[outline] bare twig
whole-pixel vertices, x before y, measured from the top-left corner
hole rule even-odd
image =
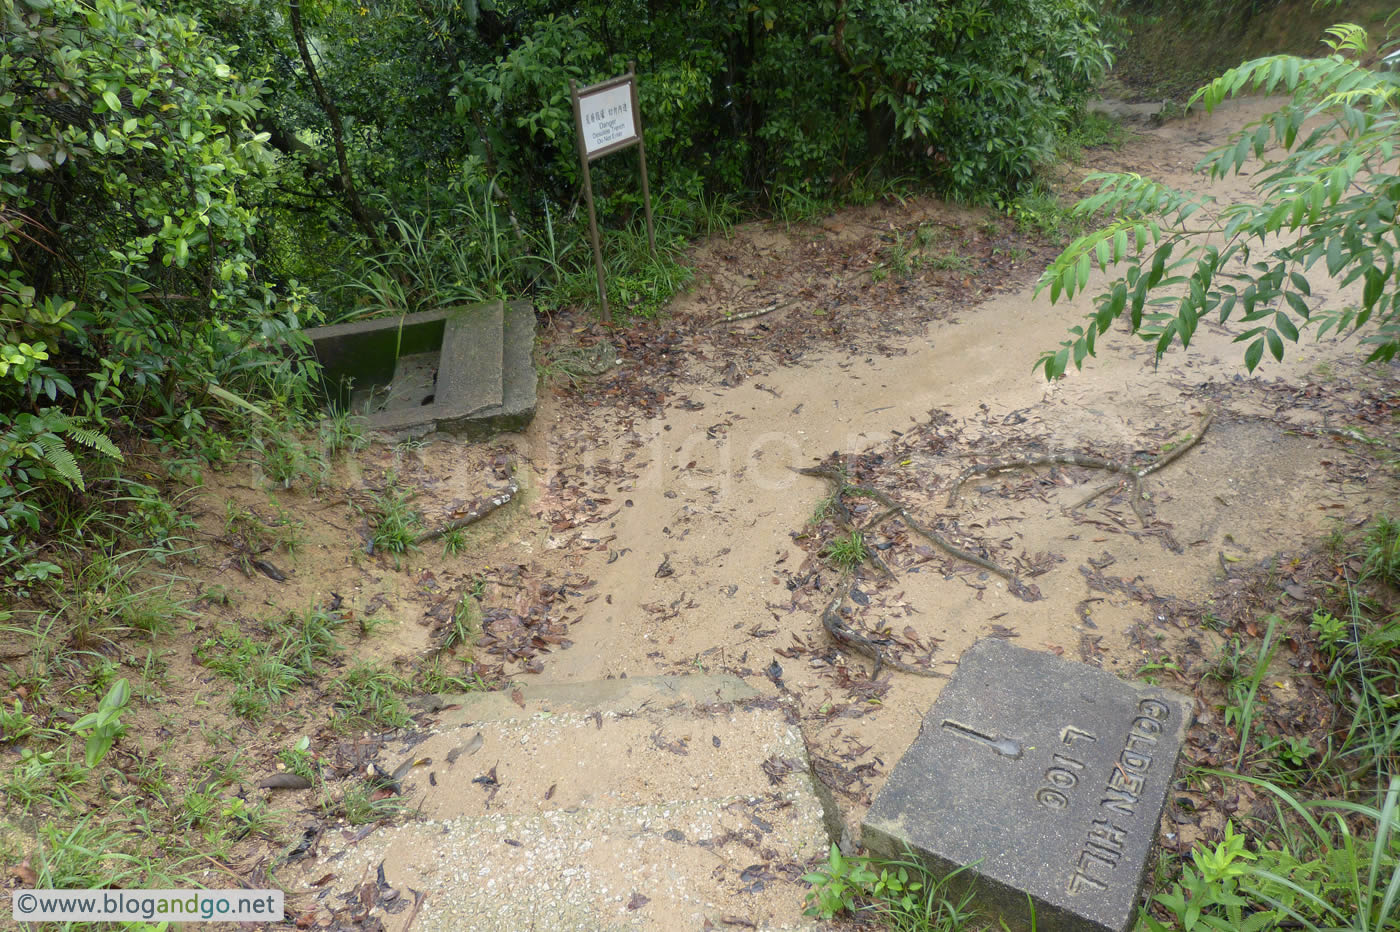
[[[505,490],[487,499],[476,507],[439,528],[425,532],[417,538],[416,543],[421,544],[440,538],[449,532],[467,527],[483,519],[511,502],[518,493],[519,485],[515,478],[511,477]]]
[[[407,932],[418,915],[423,903],[427,899],[427,894],[419,891],[412,888],[408,888],[413,897],[413,904],[402,928],[403,932]]]

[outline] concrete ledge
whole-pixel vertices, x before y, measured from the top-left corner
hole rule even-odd
[[[496,302],[309,329],[307,333],[323,368],[325,394],[332,405],[346,410],[354,402],[371,407],[364,415],[367,428],[398,437],[418,437],[440,430],[483,436],[524,427],[534,415],[536,398],[533,362],[534,312],[529,302],[519,301],[506,305]]]
[[[518,704],[505,692],[479,692],[447,697],[449,703],[461,708],[441,714],[440,727],[472,722],[527,720],[541,712],[553,713],[601,711],[627,715],[649,708],[664,709],[679,704],[694,705],[742,701],[756,698],[760,695],[739,677],[726,674],[712,675],[652,676],[556,683],[530,683],[519,688],[522,704]]]
[[[503,315],[503,377],[502,398],[499,404],[461,417],[444,417],[438,420],[437,429],[462,435],[469,439],[481,439],[498,433],[523,430],[530,422],[536,412],[538,379],[533,360],[535,317],[533,306],[529,301],[519,300],[505,305]]]

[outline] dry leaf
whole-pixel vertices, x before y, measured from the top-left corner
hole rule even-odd
[[[484,743],[484,739],[481,732],[477,732],[469,741],[453,749],[446,754],[446,760],[450,767],[461,756],[472,756],[480,750]]]
[[[30,858],[25,858],[20,864],[11,869],[10,873],[14,880],[22,887],[32,888],[37,881],[37,874],[30,865]]]
[[[311,788],[312,783],[304,777],[293,773],[277,773],[266,778],[257,784],[257,788],[268,789],[279,789],[294,790]]]

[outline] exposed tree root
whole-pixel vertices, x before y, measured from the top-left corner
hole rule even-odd
[[[509,479],[506,489],[482,502],[476,507],[439,528],[425,532],[416,539],[416,543],[420,545],[440,538],[452,531],[465,528],[483,519],[511,502],[519,491],[519,484],[513,476]]]
[[[833,485],[832,507],[840,524],[849,532],[872,529],[897,516],[912,530],[953,556],[1001,575],[1019,585],[1013,574],[991,562],[954,546],[910,516],[905,508],[880,490],[850,483],[842,472],[831,467],[818,466],[793,470],[801,474],[825,479]],[[907,664],[887,654],[888,640],[870,638],[856,632],[842,619],[841,610],[854,582],[849,575],[838,587],[837,593],[824,609],[821,618],[823,626],[831,638],[840,644],[873,660],[875,665],[870,677],[874,681],[884,667],[919,676],[940,677],[944,675],[927,668]],[[883,504],[888,509],[861,528],[856,527],[854,517],[843,500],[843,494],[861,495]],[[873,550],[867,550],[867,558],[882,574],[892,578],[895,574]]]
[[[873,660],[874,666],[870,676],[871,682],[877,679],[883,666],[914,675],[929,677],[945,677],[942,673],[923,667],[908,664],[886,654],[883,649],[891,642],[885,639],[872,639],[858,633],[845,623],[841,615],[841,609],[853,585],[853,577],[848,577],[838,588],[837,593],[822,612],[821,620],[824,628],[833,639],[844,646]]]
[[[1142,525],[1148,527],[1150,522],[1143,505],[1142,480],[1147,476],[1169,465],[1197,444],[1213,421],[1214,410],[1209,410],[1195,431],[1177,440],[1169,451],[1145,467],[1137,468],[1098,456],[1070,453],[1012,459],[968,467],[955,480],[950,491],[948,502],[950,506],[955,503],[962,484],[974,476],[1042,466],[1069,465],[1104,470],[1124,477],[1120,482],[1104,486],[1070,508],[1071,512],[1083,508],[1107,492],[1121,487],[1123,481],[1131,484],[1130,504]]]
[[[1015,574],[993,562],[955,546],[934,531],[924,526],[911,516],[906,508],[881,490],[848,482],[846,477],[839,471],[831,467],[817,466],[793,470],[801,474],[825,479],[836,487],[833,502],[839,514],[843,513],[849,525],[849,512],[841,501],[842,494],[847,492],[873,499],[889,509],[867,527],[872,528],[890,517],[897,516],[910,530],[923,537],[953,557],[980,567],[1015,582]]]
[[[1207,411],[1196,431],[1175,441],[1172,449],[1149,465],[1138,471],[1138,477],[1143,478],[1169,465],[1197,444],[1211,424],[1216,412],[1212,409]]]
[[[953,557],[1002,576],[1011,582],[1013,590],[1026,597],[1026,591],[1015,574],[991,561],[957,547],[913,518],[906,507],[879,489],[850,482],[844,472],[828,465],[793,469],[800,474],[824,479],[833,486],[832,507],[838,522],[849,532],[869,530],[897,517],[912,531]],[[1206,413],[1196,430],[1176,441],[1171,449],[1146,466],[1138,468],[1101,457],[1071,453],[1022,458],[975,465],[964,470],[954,482],[948,498],[949,505],[955,504],[960,486],[973,476],[1041,466],[1072,465],[1115,473],[1132,486],[1131,505],[1145,528],[1150,523],[1142,504],[1142,479],[1174,462],[1197,444],[1212,422],[1215,413],[1212,409]],[[856,632],[843,619],[841,611],[853,585],[853,577],[847,576],[821,614],[823,627],[836,642],[873,660],[872,680],[876,679],[883,667],[921,676],[942,676],[935,671],[907,664],[885,654],[891,642],[886,639],[873,639]],[[886,509],[860,528],[842,497],[848,494],[870,498]],[[867,550],[867,557],[885,576],[895,575],[876,553]],[[1118,487],[1119,483],[1101,488],[1076,505],[1071,510],[1083,507],[1111,489]]]

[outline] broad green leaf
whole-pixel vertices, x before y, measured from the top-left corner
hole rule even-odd
[[[1363,306],[1367,308],[1373,307],[1379,299],[1385,283],[1385,277],[1377,267],[1369,266],[1363,273],[1365,281],[1363,292]]]
[[[1293,310],[1296,313],[1305,320],[1309,319],[1310,315],[1310,311],[1307,304],[1301,296],[1294,292],[1287,292],[1284,296],[1287,302]]]
[[[1327,241],[1327,270],[1329,275],[1335,276],[1340,272],[1346,261],[1342,253],[1342,243],[1340,237],[1333,237]]]
[[[250,402],[241,396],[220,386],[211,384],[206,386],[206,390],[211,394],[220,399],[267,420],[272,421],[271,415],[261,407]]]
[[[1246,350],[1245,357],[1245,364],[1248,371],[1252,373],[1257,366],[1262,357],[1264,346],[1264,340],[1261,338],[1252,342]]]

